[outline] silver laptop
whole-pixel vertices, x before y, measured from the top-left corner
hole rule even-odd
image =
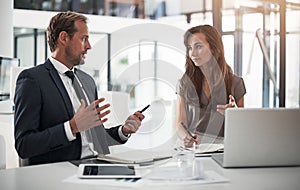
[[[300,109],[284,108],[235,108],[233,109],[227,109],[225,115],[224,153],[213,155],[212,158],[225,168],[228,167],[251,167],[286,166],[300,166]]]

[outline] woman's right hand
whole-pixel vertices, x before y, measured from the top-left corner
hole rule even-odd
[[[185,147],[188,148],[192,148],[194,143],[199,144],[198,140],[197,139],[198,135],[196,133],[192,138],[191,136],[187,134],[184,138],[183,140],[184,144]]]

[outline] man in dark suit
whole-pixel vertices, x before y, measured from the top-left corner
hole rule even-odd
[[[136,132],[140,126],[143,119],[144,115],[138,111],[127,118],[124,125],[117,126],[109,129],[104,128],[103,123],[107,121],[106,115],[110,113],[109,104],[103,104],[104,98],[98,99],[96,86],[94,81],[91,76],[80,70],[74,67],[84,63],[84,59],[87,52],[90,48],[87,20],[86,16],[72,12],[59,13],[52,18],[47,29],[48,42],[52,55],[45,63],[24,71],[19,75],[16,86],[15,100],[15,147],[20,157],[27,160],[29,165],[81,159],[109,153],[108,146],[116,144],[125,143],[131,134]],[[73,80],[77,80],[81,87],[81,92],[83,92],[83,97],[79,97]],[[67,76],[66,71],[75,73],[74,77]]]

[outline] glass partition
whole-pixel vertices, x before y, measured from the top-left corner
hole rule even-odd
[[[157,99],[172,101],[176,98],[175,93],[176,83],[183,73],[184,69],[185,58],[183,54],[167,45],[156,42],[143,41],[130,47],[129,47],[111,59],[111,71],[112,91],[122,91],[131,94],[132,101],[131,101],[133,108],[144,106],[145,102],[150,102]]]
[[[270,1],[260,2],[252,2],[250,6],[246,5],[238,6],[228,1],[223,1],[224,6],[222,12],[222,32],[225,49],[225,56],[228,63],[234,70],[236,74],[241,75],[245,80],[247,92],[245,99],[245,105],[248,107],[279,107],[279,98],[278,94],[280,74],[280,22],[279,5],[275,4]],[[131,43],[124,49],[117,53],[110,52],[114,44],[109,44],[114,37],[109,34],[99,34],[95,33],[90,35],[95,47],[92,53],[89,53],[87,57],[87,63],[84,67],[91,75],[95,77],[98,87],[102,90],[110,89],[111,90],[122,91],[130,93],[132,97],[136,97],[136,91],[140,88],[135,88],[137,79],[148,79],[137,86],[150,85],[153,93],[148,93],[153,100],[155,96],[172,97],[171,92],[174,88],[174,84],[165,82],[174,79],[158,80],[159,76],[171,70],[177,70],[176,74],[184,72],[184,54],[168,44],[162,43],[160,39],[156,40],[150,40],[137,36],[136,38],[142,38],[137,42]],[[286,107],[300,107],[300,76],[300,57],[299,53],[300,35],[300,1],[295,1],[292,3],[287,1],[286,18],[286,48],[285,95]],[[44,30],[39,29],[15,28],[15,56],[20,59],[21,66],[33,66],[43,62],[50,54],[46,41]],[[161,23],[165,23],[176,26],[184,31],[190,27],[201,24],[213,24],[213,12],[207,9],[191,14],[190,23],[186,24],[186,16],[182,16],[174,15],[166,17],[162,17],[157,20]],[[144,106],[136,100],[131,102],[131,106]],[[182,35],[177,37],[172,37],[180,43],[183,43]],[[120,38],[118,43],[122,44],[127,38]],[[168,38],[170,35],[161,33],[162,38]],[[133,74],[128,72],[134,72],[138,74],[136,80]],[[206,7],[210,7],[211,1],[207,1]],[[165,90],[168,92],[159,94]],[[159,87],[164,83],[163,87]]]
[[[300,52],[300,4],[297,5],[299,6],[293,7],[293,9],[287,11],[287,23],[286,50],[286,107],[300,107]]]

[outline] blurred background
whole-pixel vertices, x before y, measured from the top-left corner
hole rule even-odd
[[[45,31],[51,17],[59,11],[73,11],[85,14],[89,19],[90,40],[92,47],[87,56],[86,64],[81,67],[95,78],[100,96],[104,96],[112,105],[112,110],[107,127],[122,123],[129,114],[151,103],[149,110],[145,111],[146,118],[140,131],[130,139],[126,146],[137,148],[153,148],[174,142],[175,134],[174,125],[176,110],[176,96],[175,92],[177,83],[184,71],[185,59],[185,48],[183,44],[183,34],[189,28],[197,25],[208,24],[215,26],[222,35],[227,63],[231,66],[235,74],[243,77],[246,85],[245,107],[300,107],[300,0],[148,0],[9,0],[0,2],[1,25],[3,29],[0,41],[1,70],[0,76],[0,110],[10,106],[14,95],[15,80],[19,72],[23,69],[43,63],[51,55],[47,42]],[[13,139],[12,122],[13,111],[2,110],[0,129]],[[13,146],[11,139],[9,143]]]

